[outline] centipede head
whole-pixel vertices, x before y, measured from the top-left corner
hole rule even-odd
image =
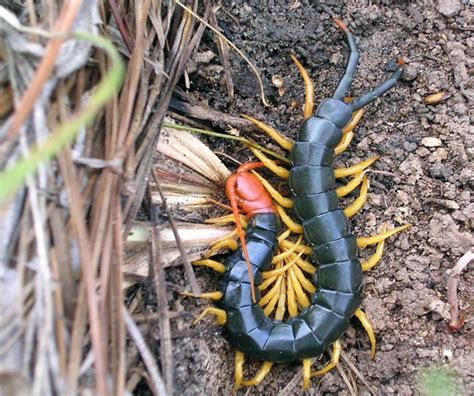
[[[264,166],[261,162],[255,163],[246,163],[240,166],[235,173],[228,178],[225,187],[226,194],[230,201],[233,212],[242,249],[247,265],[252,293],[252,298],[255,303],[255,294],[253,284],[253,277],[248,252],[245,241],[245,237],[240,220],[239,209],[247,216],[251,217],[259,213],[271,213],[275,211],[270,194],[266,190],[256,176],[251,173],[250,170]]]

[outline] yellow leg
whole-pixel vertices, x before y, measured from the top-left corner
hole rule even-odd
[[[280,277],[270,291],[269,291],[263,296],[259,302],[259,305],[262,307],[266,306],[271,300],[275,295],[278,295],[281,282],[283,278],[281,277]]]
[[[272,284],[276,281],[278,277],[277,276],[273,276],[273,277],[268,278],[263,281],[262,284],[258,286],[258,288],[260,291],[264,291],[265,290]]]
[[[211,218],[204,221],[204,223],[209,224],[214,224],[223,225],[231,223],[235,223],[235,218],[233,213],[231,213],[231,214],[215,218]],[[240,221],[243,229],[247,229],[247,219],[244,215],[239,215],[240,217]]]
[[[247,146],[248,148],[267,168],[278,176],[283,179],[287,179],[289,176],[289,171],[285,168],[276,164],[276,162],[270,159],[264,154],[259,150],[253,147],[249,146]]]
[[[293,141],[284,136],[282,133],[276,130],[264,123],[254,118],[247,115],[242,115],[240,116],[254,124],[258,128],[263,131],[273,140],[278,144],[284,149],[288,151],[293,147]]]
[[[279,299],[280,295],[280,293],[276,293],[264,308],[262,306],[265,315],[268,317],[272,314]],[[280,284],[280,288],[281,290],[281,286]]]
[[[345,126],[343,130],[343,134],[345,134],[353,131],[353,130],[357,124],[358,124],[362,117],[365,111],[364,109],[360,109],[353,113],[353,114],[351,119],[349,123]]]
[[[208,292],[200,294],[195,294],[187,292],[181,292],[180,294],[187,297],[197,298],[206,299],[217,301],[221,299],[223,295],[222,292],[216,291],[214,292]]]
[[[269,193],[275,201],[283,207],[286,208],[292,208],[293,206],[293,200],[289,198],[285,197],[282,196],[268,181],[255,171],[251,171],[261,182],[264,187]]]
[[[198,260],[191,263],[195,266],[205,266],[210,268],[218,272],[223,273],[225,272],[225,265],[214,260],[209,259],[206,259],[202,260]]]
[[[309,307],[310,303],[294,271],[293,267],[292,267],[288,270],[289,278],[289,282],[291,282],[298,302],[301,307],[304,308]]]
[[[303,389],[308,389],[310,385],[311,371],[311,365],[312,363],[310,358],[306,358],[308,359],[303,359]]]
[[[377,244],[377,247],[375,253],[366,261],[361,262],[362,270],[363,272],[367,271],[371,269],[379,262],[382,257],[384,249],[385,242],[385,238]],[[381,231],[384,232],[386,231],[386,225],[385,223]]]
[[[277,309],[275,315],[275,320],[283,320],[285,312],[286,312],[286,280],[287,279],[283,278],[282,283],[280,287],[280,291]]]
[[[282,275],[290,268],[295,264],[297,260],[304,253],[300,251],[296,257],[290,260],[282,267],[274,270],[266,271],[262,273],[262,278],[265,279],[271,278],[275,276]]]
[[[300,268],[304,271],[312,275],[314,275],[316,272],[316,267],[308,262],[307,260],[303,260],[302,258],[298,258],[296,261],[297,264],[299,268]]]
[[[272,367],[273,363],[269,361],[264,361],[264,362],[259,370],[253,378],[249,380],[244,380],[242,381],[242,385],[247,386],[259,385],[270,371]]]
[[[360,210],[367,200],[368,196],[367,191],[368,193],[368,181],[366,176],[364,176],[359,197],[350,205],[346,208],[343,211],[346,217],[350,218],[354,215]]]
[[[332,345],[332,354],[330,362],[324,367],[322,369],[315,371],[311,373],[311,376],[320,376],[325,374],[329,371],[335,367],[336,367],[339,362],[340,355],[342,350],[342,346],[339,340],[336,340]]]
[[[314,101],[314,86],[312,81],[309,75],[306,70],[294,55],[290,55],[292,60],[296,64],[304,81],[305,87],[305,97],[304,116],[305,120],[313,115]]]
[[[380,156],[375,156],[371,158],[370,158],[355,165],[347,168],[339,168],[334,170],[335,178],[340,178],[350,176],[361,172],[374,163],[379,157]]]
[[[220,238],[219,238],[214,241],[213,242],[214,245],[226,240],[231,239],[239,235],[238,234],[237,229],[234,229],[233,231]]]
[[[308,293],[313,294],[316,290],[316,289],[313,283],[305,277],[303,273],[298,265],[291,267],[294,272],[298,280],[301,285]]]
[[[405,224],[407,225],[400,226],[393,229],[389,231],[382,232],[379,234],[369,237],[363,237],[357,238],[357,244],[358,248],[362,249],[370,245],[374,245],[386,239],[395,234],[405,230],[406,229],[412,226],[410,225],[412,224]]]
[[[221,325],[225,325],[225,324],[227,320],[227,316],[225,311],[221,309],[213,307],[208,307],[203,310],[203,312],[193,321],[193,325],[194,325],[204,318],[206,315],[211,314],[216,316],[216,320],[217,324]]]
[[[353,130],[358,123],[362,117],[364,113],[364,109],[360,109],[354,113],[350,121],[343,130],[343,135],[340,142],[338,144],[335,149],[335,155],[338,155],[345,151],[351,142],[354,136]]]
[[[303,252],[303,254],[308,255],[310,255],[312,252],[312,248],[309,246],[301,244],[301,245],[296,248],[295,251],[296,252]],[[288,249],[294,246],[296,244],[292,242],[287,240],[283,240],[280,244],[282,248],[288,248]]]
[[[371,324],[364,312],[359,308],[358,308],[354,314],[360,322],[365,330],[369,338],[371,346],[371,356],[373,360],[375,358],[376,348],[376,340],[372,325]]]
[[[291,232],[291,230],[287,229],[287,230],[279,235],[277,239],[278,239],[278,243],[280,244],[290,236]]]
[[[289,316],[292,317],[296,316],[298,314],[298,310],[297,306],[295,293],[293,287],[293,285],[291,281],[287,281],[287,304]]]
[[[339,155],[347,149],[353,139],[355,133],[351,131],[343,134],[341,140],[335,148],[335,156]]]
[[[286,250],[283,252],[274,256],[272,260],[272,263],[275,264],[284,259],[293,253],[295,249],[299,246],[302,240],[303,236],[301,234],[295,245],[290,249]]]
[[[281,206],[277,204],[276,208],[281,219],[286,226],[294,233],[298,234],[302,234],[303,232],[303,226],[293,221],[290,217]]]
[[[355,189],[362,181],[364,177],[364,172],[362,172],[356,175],[355,175],[353,179],[345,185],[337,188],[335,190],[338,197],[340,198],[345,196]]]
[[[213,256],[218,253],[221,249],[228,249],[234,251],[238,250],[238,242],[232,238],[228,238],[228,239],[223,240],[214,244],[210,247],[206,253],[206,258]]]
[[[235,351],[235,379],[234,390],[238,390],[242,386],[243,376],[243,366],[245,361],[245,357],[243,353],[239,351]]]

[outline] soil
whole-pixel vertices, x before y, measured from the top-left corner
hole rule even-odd
[[[345,353],[377,394],[418,394],[417,377],[428,367],[446,367],[460,386],[458,393],[474,394],[471,314],[472,274],[467,270],[461,275],[458,289],[460,306],[466,313],[466,324],[460,332],[453,334],[448,331],[447,279],[449,270],[474,243],[472,229],[474,205],[471,200],[473,173],[473,129],[471,125],[474,91],[470,78],[474,65],[473,13],[469,6],[456,1],[443,0],[433,3],[429,1],[325,1],[335,14],[344,20],[356,36],[361,56],[359,68],[350,93],[357,97],[388,77],[394,59],[404,56],[407,67],[402,81],[386,95],[367,107],[367,112],[356,129],[356,136],[347,152],[338,158],[338,164],[350,165],[375,154],[382,156],[372,169],[369,202],[353,220],[355,235],[370,235],[376,233],[385,221],[391,226],[408,223],[414,224],[409,230],[390,240],[381,263],[364,276],[364,298],[362,306],[374,327],[378,342],[376,359],[371,361],[367,336],[356,321],[342,339]],[[245,113],[264,121],[294,139],[302,122],[303,85],[298,72],[288,56],[291,52],[299,58],[315,81],[316,102],[331,96],[344,69],[348,51],[343,36],[316,1],[224,1],[216,16],[224,34],[249,57],[261,73],[271,107],[264,107],[259,99],[257,81],[245,63],[234,51],[229,54],[236,91],[233,99],[229,98],[224,82],[224,75],[212,32],[206,33],[197,55],[212,52],[217,55],[189,70],[190,92],[197,100],[223,112],[238,116]],[[174,341],[176,363],[175,388],[177,394],[190,395],[206,394],[213,395],[232,393],[234,354],[221,329],[208,320],[198,326],[199,335]],[[300,365],[276,365],[260,386],[239,390],[238,394],[264,395],[283,393],[318,394],[350,394],[338,370],[334,370],[320,379],[313,379],[311,390],[302,392],[299,379],[293,387],[287,385],[298,373]],[[172,308],[178,308],[182,304],[195,315],[209,303],[172,297]],[[217,277],[204,270],[197,272],[203,289],[211,290],[217,285]],[[225,142],[227,151],[242,160],[250,158],[244,148]],[[449,97],[437,104],[429,105],[424,102],[424,96],[445,91]],[[271,79],[277,75],[283,78],[284,94],[280,94]],[[278,151],[260,132],[250,136]],[[357,379],[357,394],[367,394],[367,387]],[[259,366],[260,362],[249,362],[250,371]],[[342,369],[349,375],[355,375],[343,364]],[[191,327],[187,318],[180,326]]]

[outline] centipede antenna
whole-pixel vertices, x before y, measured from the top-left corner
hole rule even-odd
[[[395,85],[402,75],[403,73],[404,59],[399,59],[398,63],[399,67],[392,75],[389,79],[377,86],[374,90],[363,95],[357,99],[350,103],[351,110],[354,111],[358,110],[375,100],[377,98],[381,96]]]
[[[254,288],[254,281],[251,263],[250,262],[248,251],[242,226],[240,219],[239,209],[235,193],[235,189],[237,178],[237,174],[233,174],[233,175],[229,177],[226,183],[226,189],[227,195],[230,200],[235,219],[235,222],[241,245],[247,268],[250,286],[251,286],[251,294],[253,303],[256,303],[256,296]],[[241,166],[239,170],[243,167]]]
[[[341,100],[345,97],[352,82],[356,71],[358,66],[359,54],[356,42],[354,36],[343,22],[337,18],[333,17],[334,21],[337,26],[346,34],[347,41],[349,46],[350,52],[347,62],[345,72],[338,85],[334,93],[333,98],[336,99]]]

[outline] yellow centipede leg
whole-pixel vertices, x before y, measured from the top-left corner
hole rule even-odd
[[[268,317],[272,314],[279,299],[279,293],[275,294],[266,306],[264,309],[262,306],[265,315]]]
[[[334,172],[335,178],[340,178],[345,177],[356,174],[361,172],[367,168],[375,162],[379,157],[380,156],[375,156],[363,161],[362,161],[357,164],[347,168],[340,168],[334,169]]]
[[[339,187],[335,190],[338,197],[340,198],[345,196],[355,189],[358,185],[359,186],[362,181],[364,177],[364,172],[362,172],[356,175],[355,175],[353,179],[345,185]]]
[[[242,114],[241,116],[254,124],[258,128],[264,132],[273,140],[278,144],[284,149],[288,151],[293,147],[293,141],[289,139],[280,132],[271,127],[264,123],[250,116]]]
[[[336,156],[341,154],[341,153],[345,151],[352,141],[355,134],[351,131],[343,134],[341,140],[335,148],[335,154]]]
[[[264,362],[259,370],[252,379],[242,381],[242,385],[247,386],[259,385],[270,371],[273,365],[273,363],[269,361],[264,361]]]
[[[393,229],[388,231],[382,232],[379,234],[369,237],[363,237],[357,238],[357,244],[358,248],[362,249],[370,245],[374,245],[386,239],[395,234],[405,230],[406,229],[412,226],[410,225],[412,224],[405,224],[405,225],[397,227]]]
[[[289,316],[292,317],[296,316],[298,313],[297,305],[294,291],[292,282],[291,281],[287,281],[287,305]]]
[[[238,242],[232,238],[228,238],[223,240],[216,243],[209,248],[205,255],[207,258],[213,256],[222,249],[228,249],[234,251],[238,250]]]
[[[339,362],[340,356],[342,350],[342,346],[339,340],[336,340],[332,345],[332,354],[330,362],[324,367],[322,369],[315,371],[311,373],[311,376],[320,376],[325,374],[329,371],[335,367],[336,367]]]
[[[215,218],[211,218],[204,221],[204,223],[209,224],[214,224],[223,225],[231,223],[235,223],[235,217],[233,213],[231,213],[231,214]],[[244,216],[240,214],[240,220],[242,227],[242,228],[246,229],[247,227],[247,218]]]
[[[305,97],[304,116],[305,120],[313,115],[314,103],[314,85],[311,78],[304,67],[298,60],[294,55],[290,55],[292,60],[296,64],[303,79],[305,87]]]
[[[273,297],[279,293],[279,287],[283,278],[281,276],[276,282],[274,286],[263,296],[259,302],[259,306],[263,307],[268,304]]]
[[[366,176],[364,176],[362,183],[359,197],[350,205],[343,210],[345,216],[349,218],[356,214],[358,210],[360,210],[367,200],[368,196],[367,191],[368,193],[368,181]]]
[[[354,129],[361,119],[365,111],[363,108],[362,108],[353,113],[352,117],[348,124],[344,127],[343,131],[343,135],[344,134],[354,131],[352,130]]]
[[[203,310],[203,312],[193,321],[193,325],[194,325],[204,318],[206,315],[211,314],[215,316],[217,324],[221,325],[225,324],[227,320],[227,316],[226,311],[218,308],[212,307],[208,307]]]
[[[252,172],[260,181],[264,187],[278,204],[285,208],[292,208],[293,206],[293,200],[289,198],[285,197],[282,196],[266,179],[256,172],[252,171]]]
[[[302,258],[298,258],[296,261],[297,264],[299,268],[300,268],[304,271],[312,275],[314,275],[316,272],[316,267],[308,262],[307,260],[303,260]]]
[[[364,113],[364,109],[360,109],[354,113],[350,121],[343,130],[343,134],[341,140],[338,144],[335,149],[335,155],[339,155],[347,149],[353,138],[354,134],[353,130],[358,123],[362,117]]]
[[[274,256],[272,260],[273,265],[274,264],[284,259],[292,254],[295,250],[301,243],[303,237],[301,234],[295,245],[291,248],[281,253]]]
[[[283,278],[280,288],[280,292],[279,297],[277,308],[275,315],[275,320],[283,320],[285,312],[286,312],[286,280],[287,279]]]
[[[299,282],[303,288],[307,292],[311,294],[313,294],[316,290],[316,288],[312,282],[305,277],[302,271],[298,265],[292,267],[292,269],[297,277]]]
[[[371,356],[373,360],[375,358],[376,348],[376,340],[372,325],[371,324],[364,312],[359,308],[358,308],[354,314],[360,322],[363,327],[365,330],[369,338],[371,346]]]
[[[377,244],[377,247],[375,253],[366,261],[362,261],[361,264],[362,270],[363,272],[367,271],[371,269],[379,262],[382,257],[384,249],[385,242],[385,238]],[[385,223],[382,229],[382,232],[386,231],[387,227]]]
[[[248,148],[267,168],[278,176],[283,179],[288,179],[289,175],[289,171],[285,168],[281,166],[277,165],[277,163],[269,158],[259,150],[251,146],[247,146]]]
[[[276,204],[276,208],[281,219],[286,226],[294,233],[298,234],[302,234],[303,232],[303,226],[293,221],[290,217],[280,205]]]
[[[197,298],[204,299],[209,299],[215,301],[217,301],[221,299],[223,295],[222,292],[218,291],[213,291],[215,292],[208,292],[199,294],[195,294],[187,292],[181,292],[180,294],[187,297]]]
[[[308,255],[310,255],[312,252],[312,248],[309,246],[302,244],[295,248],[295,252],[303,252],[303,254]],[[294,246],[296,244],[292,242],[287,240],[283,240],[280,244],[282,248],[290,248]]]
[[[191,263],[195,266],[205,266],[210,268],[216,271],[217,272],[224,273],[226,268],[225,269],[225,265],[221,263],[214,260],[208,259],[204,259],[202,260],[198,260]]]
[[[306,358],[308,359],[303,359],[303,389],[308,389],[310,385],[311,371],[311,366],[312,362],[310,358]]]
[[[307,308],[310,304],[310,303],[299,281],[294,272],[293,267],[292,267],[288,270],[289,278],[289,282],[291,282],[298,302],[302,308]]]
[[[242,386],[243,376],[243,366],[245,361],[245,357],[243,353],[239,351],[235,351],[235,379],[234,390],[238,390]]]

